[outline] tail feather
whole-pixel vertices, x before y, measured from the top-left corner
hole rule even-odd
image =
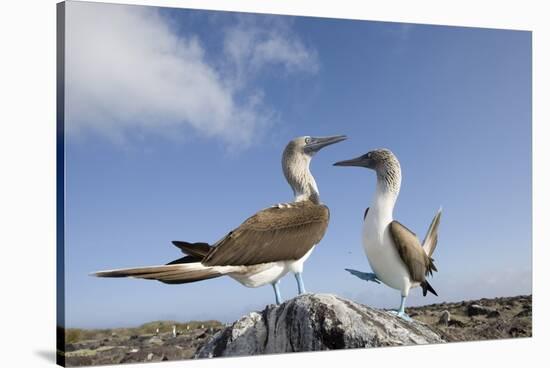
[[[422,245],[425,252],[429,257],[431,257],[436,247],[438,239],[438,230],[442,212],[441,207],[432,221],[428,230],[425,238]]]
[[[172,241],[173,244],[180,249],[183,253],[202,259],[210,252],[212,248],[209,244],[201,242],[196,243],[192,243],[181,241]]]
[[[423,281],[421,284],[421,285],[423,292],[423,296],[426,296],[428,291],[436,296],[438,296],[437,292],[433,289],[433,287],[427,282],[429,281]]]
[[[127,277],[154,280],[170,284],[181,284],[199,281],[219,277],[225,274],[218,268],[205,266],[198,262],[186,263],[184,262],[176,263],[170,262],[172,264],[155,266],[122,269],[102,271],[97,272],[91,275],[99,277]],[[188,257],[174,261],[175,262],[180,261]]]
[[[435,267],[434,259],[430,257],[428,257],[428,262],[425,275],[428,276],[428,275],[433,276],[433,272],[435,271],[436,273],[438,270],[436,266]]]

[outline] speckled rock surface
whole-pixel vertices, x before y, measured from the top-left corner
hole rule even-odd
[[[250,313],[216,334],[194,354],[196,358],[266,354],[302,351],[313,351],[339,349],[439,343],[445,342],[435,331],[423,323],[415,321],[407,322],[385,311],[371,308],[331,294],[305,294],[279,305],[269,305],[263,311]]]

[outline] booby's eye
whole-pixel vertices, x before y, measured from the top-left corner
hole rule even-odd
[[[311,142],[311,138],[310,137],[306,137],[305,140],[305,144],[309,144]]]

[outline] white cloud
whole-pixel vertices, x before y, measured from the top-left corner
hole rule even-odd
[[[240,21],[226,30],[228,36],[224,38],[225,62],[214,65],[207,61],[206,51],[197,36],[176,34],[155,8],[93,3],[69,2],[67,6],[66,59],[66,113],[68,133],[77,134],[91,131],[124,142],[133,134],[152,133],[168,136],[192,131],[202,136],[217,138],[234,147],[242,147],[252,143],[254,135],[261,134],[271,124],[274,111],[264,103],[262,90],[252,87],[253,74],[265,68],[280,65],[290,72],[316,71],[317,65],[316,56],[285,28],[272,24],[265,27],[247,28],[250,33],[242,34],[243,27]],[[247,74],[246,69],[255,69]]]
[[[227,57],[236,69],[236,74],[241,80],[243,76],[261,72],[263,68],[278,64],[282,65],[287,73],[297,72],[316,73],[319,68],[316,51],[306,47],[302,42],[292,34],[288,24],[276,21],[276,18],[263,18],[264,22],[259,24],[253,20],[240,16],[238,24],[225,30],[224,50]]]

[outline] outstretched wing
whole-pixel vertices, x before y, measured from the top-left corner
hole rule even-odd
[[[401,258],[406,266],[413,281],[420,282],[424,282],[427,275],[432,273],[432,271],[437,271],[432,259],[427,255],[421,245],[419,240],[415,234],[403,225],[396,221],[392,221],[389,228],[391,236]]]
[[[282,204],[265,209],[257,213],[223,238],[216,244],[201,262],[207,266],[244,265],[251,265],[284,260],[296,260],[301,258],[316,244],[321,240],[325,233],[329,222],[329,211],[327,207],[310,201]]]
[[[424,250],[427,255],[431,257],[437,245],[438,237],[438,230],[442,212],[441,207],[432,221],[428,230],[425,238],[422,244]]]

